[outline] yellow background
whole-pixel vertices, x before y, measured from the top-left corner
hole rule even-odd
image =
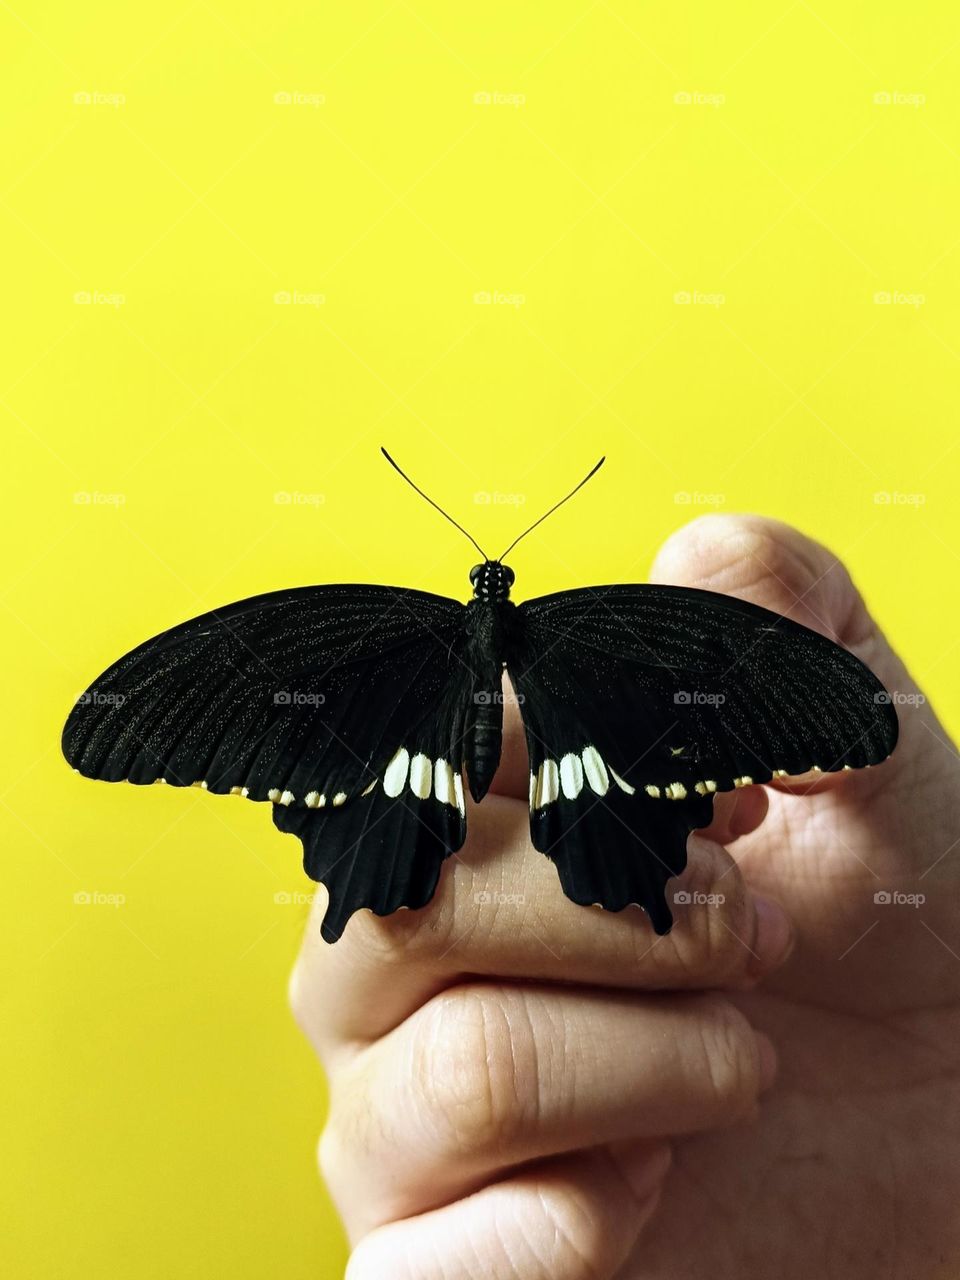
[[[643,579],[659,540],[690,516],[714,509],[763,511],[797,523],[839,550],[929,692],[958,729],[956,464],[960,19],[953,4],[636,5],[614,0],[466,6],[414,0],[347,3],[24,4],[0,7],[4,333],[0,354],[4,522],[3,922],[2,1188],[6,1273],[34,1277],[337,1277],[347,1250],[313,1165],[325,1098],[320,1072],[285,1008],[285,986],[311,887],[263,808],[186,792],[98,786],[73,775],[59,756],[59,730],[73,698],[114,658],[150,635],[207,608],[272,588],[332,580],[370,580],[465,595],[473,550],[405,487],[376,454],[381,441],[495,553],[606,452],[602,475],[512,557],[520,597],[588,582]],[[121,905],[75,903],[76,894],[125,895]]]

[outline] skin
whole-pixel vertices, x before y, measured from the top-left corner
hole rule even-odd
[[[901,743],[887,764],[855,773],[797,779],[717,797],[715,824],[690,838],[688,870],[670,888],[724,895],[723,904],[677,907],[673,932],[659,941],[636,909],[615,914],[575,907],[562,896],[552,864],[528,844],[526,756],[515,708],[507,706],[504,758],[491,795],[469,814],[469,842],[446,866],[433,904],[382,920],[361,912],[333,948],[319,940],[322,890],[291,981],[291,1005],[329,1073],[332,1102],[319,1160],[354,1247],[348,1280],[500,1280],[742,1280],[756,1277],[932,1280],[960,1275],[960,777],[954,746],[868,614],[845,570],[826,549],[785,525],[754,517],[708,516],[674,534],[658,555],[652,579],[736,594],[832,635],[863,659],[899,700]],[[874,902],[878,891],[925,895],[921,905]]]

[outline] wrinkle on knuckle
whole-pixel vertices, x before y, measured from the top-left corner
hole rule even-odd
[[[741,980],[745,975],[751,955],[750,944],[752,940],[751,907],[741,885],[731,884],[731,892],[724,894],[723,901],[705,910],[705,950],[713,984],[720,986]]]
[[[759,1085],[758,1055],[752,1030],[745,1016],[729,1002],[718,1000],[703,1003],[696,1023],[698,1039],[695,1069],[699,1078],[706,1086],[712,1103],[719,1114],[734,1118],[751,1111],[755,1103]]]
[[[622,1259],[616,1232],[611,1231],[605,1215],[597,1211],[598,1206],[594,1200],[581,1194],[569,1184],[561,1188],[546,1183],[538,1189],[538,1203],[551,1235],[548,1247],[540,1251],[539,1262],[542,1270],[534,1274],[547,1280],[561,1274],[565,1280],[609,1280],[613,1270]]]
[[[423,1128],[442,1153],[456,1156],[475,1155],[508,1147],[519,1131],[531,1123],[536,1102],[531,1106],[528,1065],[535,1055],[528,1028],[514,1007],[518,1002],[497,989],[467,987],[439,995],[426,1010],[414,1037],[410,1067],[411,1081]]]

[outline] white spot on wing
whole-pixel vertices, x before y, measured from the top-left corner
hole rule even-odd
[[[534,801],[534,808],[540,808],[555,801],[559,795],[559,774],[557,762],[551,759],[546,759],[541,764],[538,770]]]
[[[333,796],[332,804],[335,806],[341,806],[347,799],[347,793],[343,792],[339,792]]]
[[[606,767],[597,749],[589,744],[582,752],[582,757],[585,775],[592,790],[598,795],[605,795],[609,787],[609,779]]]
[[[436,798],[440,803],[455,804],[453,771],[451,765],[441,757],[434,762],[434,791]]]
[[[409,755],[406,749],[401,746],[388,764],[383,776],[384,793],[390,798],[394,798],[400,795],[406,782],[409,760]]]
[[[584,778],[583,767],[579,756],[574,753],[567,753],[560,762],[560,780],[564,796],[569,799],[576,799],[582,790]]]
[[[421,799],[425,799],[430,795],[432,783],[432,766],[429,757],[422,753],[418,753],[413,758],[410,764],[410,788],[414,795]]]
[[[609,766],[609,772],[617,786],[628,795],[634,795],[636,789],[622,778]]]
[[[293,793],[288,790],[284,790],[280,796],[279,803],[285,806],[289,806],[294,801],[295,797]]]
[[[461,774],[458,772],[453,774],[453,781],[457,807],[461,814],[465,814],[465,804]]]

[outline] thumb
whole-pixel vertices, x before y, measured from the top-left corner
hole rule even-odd
[[[932,792],[957,785],[957,753],[928,702],[870,614],[846,567],[829,549],[783,522],[753,515],[705,515],[688,524],[669,537],[656,556],[651,573],[651,581],[700,588],[738,597],[783,615],[822,634],[851,651],[878,677],[894,700],[900,722],[899,744],[889,762],[857,780],[859,798],[874,787],[892,788],[897,782],[915,789],[919,781]],[[781,790],[823,791],[846,784],[849,775],[811,775],[773,786]],[[917,766],[922,762],[923,773],[918,780]]]

